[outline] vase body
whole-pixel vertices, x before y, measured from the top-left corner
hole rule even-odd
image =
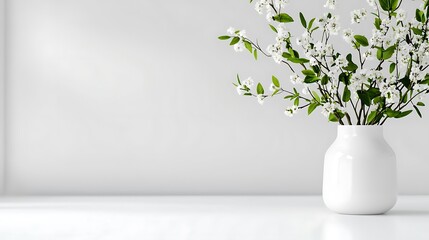
[[[323,180],[323,199],[326,206],[333,211],[344,214],[381,214],[387,212],[395,205],[397,196],[396,169],[396,158],[393,150],[384,139],[382,126],[338,126],[338,131],[337,138],[327,151],[325,156]]]

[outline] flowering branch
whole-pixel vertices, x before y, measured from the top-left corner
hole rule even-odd
[[[342,35],[346,43],[356,51],[358,63],[355,63],[353,53],[341,54],[330,42],[331,38],[339,35],[341,29],[338,15],[334,14],[336,0],[327,0],[324,7],[330,10],[319,18],[306,19],[302,12],[298,17],[304,31],[299,37],[295,37],[287,28],[287,24],[295,22],[295,18],[284,12],[288,0],[258,0],[254,7],[259,14],[265,14],[271,29],[276,33],[276,41],[264,51],[260,45],[247,37],[245,30],[228,29],[229,35],[219,36],[220,40],[228,40],[237,52],[248,50],[257,61],[259,53],[271,58],[278,64],[285,64],[291,73],[289,78],[292,86],[282,85],[277,77],[272,76],[270,88],[271,94],[266,94],[261,82],[255,85],[251,77],[242,82],[238,76],[235,85],[239,94],[256,97],[261,105],[266,98],[280,96],[292,102],[291,106],[285,108],[285,115],[291,116],[306,108],[309,115],[318,107],[322,108],[322,113],[329,121],[352,125],[383,125],[388,119],[405,117],[414,111],[422,118],[419,108],[426,105],[421,101],[415,102],[417,98],[421,98],[429,92],[429,41],[428,37],[429,9],[429,0],[424,0],[422,5],[416,8],[415,15],[411,20],[407,19],[406,13],[401,8],[402,0],[366,0],[372,9],[372,14],[368,14],[368,10],[364,8],[351,11],[351,24],[359,24],[367,19],[369,15],[373,15],[374,28],[370,37],[354,33],[351,28],[342,30]],[[297,71],[295,66],[302,68],[301,72]],[[306,103],[300,105],[300,100]]]

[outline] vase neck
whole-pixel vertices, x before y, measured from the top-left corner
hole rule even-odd
[[[383,138],[383,127],[381,126],[375,126],[351,125],[347,126],[341,125],[342,126],[338,126],[338,132],[337,137],[340,138],[363,137],[368,138]]]

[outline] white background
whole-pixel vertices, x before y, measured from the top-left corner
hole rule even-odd
[[[264,16],[259,16],[245,0],[189,1],[87,0],[8,0],[6,6],[6,63],[1,65],[6,66],[6,185],[8,194],[317,194],[321,192],[323,156],[336,134],[336,125],[326,121],[318,110],[309,118],[304,111],[291,119],[284,116],[283,111],[290,103],[280,99],[269,100],[261,108],[254,99],[237,96],[232,84],[237,73],[268,84],[272,74],[276,74],[284,85],[289,85],[289,72],[282,66],[262,57],[256,63],[249,53],[236,54],[228,43],[217,40],[230,25],[247,30],[249,37],[257,36],[264,47],[274,41],[274,35],[267,25]],[[415,115],[404,120],[388,122],[385,127],[386,138],[397,153],[400,194],[429,194],[429,165],[428,142],[429,124]],[[324,0],[291,0],[289,13],[298,21],[298,11],[304,10],[307,16],[321,16]],[[343,25],[349,24],[349,10],[366,5],[364,0],[355,1],[338,0]],[[364,31],[373,25],[368,20],[360,29]],[[299,22],[292,27],[300,35]],[[408,6],[418,5],[411,1],[405,1]],[[422,113],[429,116],[425,108]]]

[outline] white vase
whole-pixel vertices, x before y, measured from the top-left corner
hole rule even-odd
[[[325,156],[323,182],[323,199],[326,206],[333,211],[344,214],[381,214],[387,212],[395,205],[397,196],[396,171],[396,159],[395,154],[390,146],[384,139],[382,126],[338,126],[338,134],[336,139],[327,151]]]

